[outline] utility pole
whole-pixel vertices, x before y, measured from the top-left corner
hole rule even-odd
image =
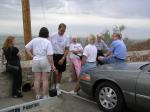
[[[30,10],[30,5],[29,0],[22,0],[22,8],[23,22],[24,36],[24,40],[25,46],[32,38],[31,29],[31,25]],[[26,56],[28,60],[31,59],[30,57],[26,55]]]

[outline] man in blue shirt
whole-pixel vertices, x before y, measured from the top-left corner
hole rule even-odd
[[[106,52],[105,57],[100,56],[99,55],[98,60],[102,61],[106,64],[115,63],[121,62],[125,62],[126,60],[126,53],[127,55],[126,51],[127,53],[126,46],[121,38],[121,35],[118,33],[114,33],[112,36],[112,41],[113,39],[111,46],[111,47],[107,53]]]

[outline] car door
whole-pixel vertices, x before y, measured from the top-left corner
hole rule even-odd
[[[144,109],[150,109],[150,65],[147,66],[141,70],[141,72],[137,80],[136,91],[136,101],[137,107],[144,108],[142,109],[146,108]]]

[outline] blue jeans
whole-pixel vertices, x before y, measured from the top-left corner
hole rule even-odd
[[[91,62],[87,62],[81,67],[80,76],[80,77],[85,74],[94,69],[95,67],[96,69],[96,62],[93,62],[89,63]]]
[[[117,63],[121,63],[127,61],[125,60],[113,57],[104,57],[103,62],[106,64]]]

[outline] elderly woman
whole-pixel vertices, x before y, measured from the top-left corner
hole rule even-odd
[[[81,68],[81,62],[80,58],[82,54],[83,50],[82,45],[79,43],[77,43],[77,38],[76,37],[72,37],[72,41],[69,48],[70,54],[70,60],[72,63],[75,69],[75,71],[78,79],[79,77],[79,76]]]
[[[97,50],[96,45],[95,47],[96,37],[93,35],[89,35],[88,38],[88,45],[86,45],[83,51],[83,55],[81,65],[82,65],[80,73],[80,77],[79,77],[78,81],[74,90],[69,93],[74,94],[78,94],[78,92],[80,89],[80,87],[79,82],[81,77],[85,75],[86,75],[87,71],[88,73],[89,71],[94,69],[95,67],[96,69],[96,64]]]
[[[26,47],[26,50],[29,56],[33,57],[32,68],[32,72],[34,72],[34,78],[35,76],[34,84],[36,96],[36,99],[40,99],[41,98],[40,89],[41,80],[43,83],[43,96],[44,94],[43,98],[45,98],[49,97],[48,88],[49,71],[50,73],[52,68],[53,69],[55,68],[53,64],[53,51],[51,43],[47,38],[49,37],[49,32],[47,28],[43,27],[44,28],[41,28],[39,33],[39,37],[35,38],[28,43],[25,47]],[[32,53],[31,51],[32,49]]]

